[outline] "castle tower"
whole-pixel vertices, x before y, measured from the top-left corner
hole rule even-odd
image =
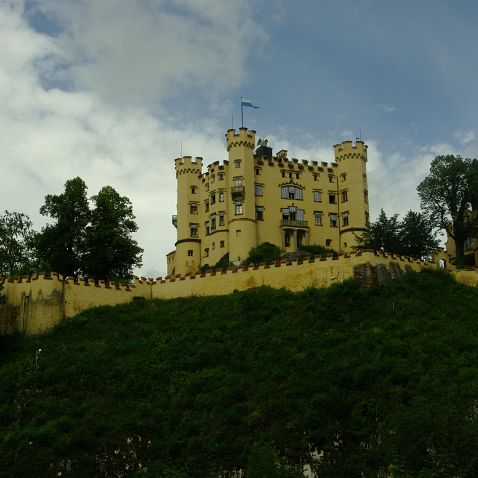
[[[254,163],[255,131],[244,128],[237,130],[229,129],[226,134],[229,159],[228,178],[231,196],[228,206],[229,246],[229,258],[232,262],[245,260],[248,256],[251,248],[257,246],[257,240],[255,216],[256,212],[255,205],[254,178]]]
[[[340,250],[343,252],[348,252],[356,242],[355,235],[360,236],[368,224],[369,219],[368,193],[366,168],[367,158],[367,145],[362,141],[356,140],[355,146],[352,141],[345,141],[340,144],[334,145],[334,150],[335,160],[338,165],[337,172],[337,192],[339,196],[339,208],[338,215],[340,231]]]
[[[177,215],[175,220],[177,229],[176,256],[175,257],[175,274],[183,274],[195,272],[199,269],[201,260],[201,242],[199,234],[200,223],[199,223],[200,193],[200,179],[202,171],[202,158],[198,157],[193,159],[189,156],[176,159],[175,163],[177,183]]]

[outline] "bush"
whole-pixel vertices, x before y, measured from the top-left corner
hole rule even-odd
[[[252,248],[247,259],[245,260],[246,264],[251,264],[268,263],[273,262],[281,257],[281,252],[279,247],[275,245],[268,242],[260,244],[254,248]]]

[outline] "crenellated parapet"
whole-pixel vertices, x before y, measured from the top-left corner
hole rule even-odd
[[[255,148],[255,139],[256,131],[245,128],[239,128],[238,132],[234,129],[229,129],[226,134],[227,144],[227,152],[233,147],[245,146],[251,149]]]
[[[199,157],[183,156],[184,157],[175,159],[175,163],[176,175],[187,174],[191,174],[200,175],[202,172],[203,158]]]
[[[368,147],[362,140],[356,140],[355,144],[351,141],[345,141],[339,144],[334,145],[334,152],[336,161],[339,162],[344,159],[351,158],[359,158],[367,162],[367,151]]]

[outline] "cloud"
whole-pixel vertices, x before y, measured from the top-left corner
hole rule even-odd
[[[472,130],[469,130],[465,131],[457,131],[454,133],[454,137],[460,141],[462,145],[466,145],[476,139],[475,132]]]
[[[239,4],[209,0],[209,8],[200,8],[192,1],[128,2],[124,0],[61,2],[46,0],[41,3],[42,15],[25,9],[23,1],[0,2],[0,42],[2,49],[0,60],[0,154],[3,173],[0,177],[0,209],[29,213],[37,230],[49,220],[38,214],[46,194],[61,194],[65,180],[78,176],[84,179],[92,196],[104,185],[110,185],[131,199],[139,227],[136,238],[145,251],[141,273],[152,277],[164,274],[166,267],[165,254],[175,247],[176,231],[170,222],[176,206],[176,184],[173,158],[179,156],[182,141],[184,154],[204,155],[206,162],[225,159],[224,130],[215,121],[181,122],[179,126],[168,109],[159,102],[154,110],[147,104],[150,100],[168,98],[171,92],[185,95],[195,88],[203,88],[211,93],[233,88],[245,77],[244,61],[253,40],[261,37],[261,29],[253,24],[248,15],[246,1]],[[46,34],[38,23],[47,17],[58,25],[54,36]]]
[[[242,84],[246,77],[244,65],[249,49],[266,40],[266,34],[250,19],[251,2],[247,0],[239,2],[226,2],[219,0],[207,0],[200,2],[185,0],[146,2],[139,0],[78,0],[72,3],[61,0],[45,0],[37,7],[43,15],[53,19],[63,27],[56,41],[64,56],[64,62],[51,70],[52,75],[45,81],[69,81],[76,89],[94,91],[104,99],[115,103],[152,105],[180,95],[189,89],[208,94],[213,98]]]
[[[396,112],[399,108],[397,106],[390,104],[377,104],[376,106],[375,104],[375,109],[384,113],[389,114]]]

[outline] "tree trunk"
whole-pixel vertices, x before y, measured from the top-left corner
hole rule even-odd
[[[461,237],[455,237],[455,245],[456,251],[455,264],[457,268],[463,268],[464,266],[464,247],[465,239]]]

